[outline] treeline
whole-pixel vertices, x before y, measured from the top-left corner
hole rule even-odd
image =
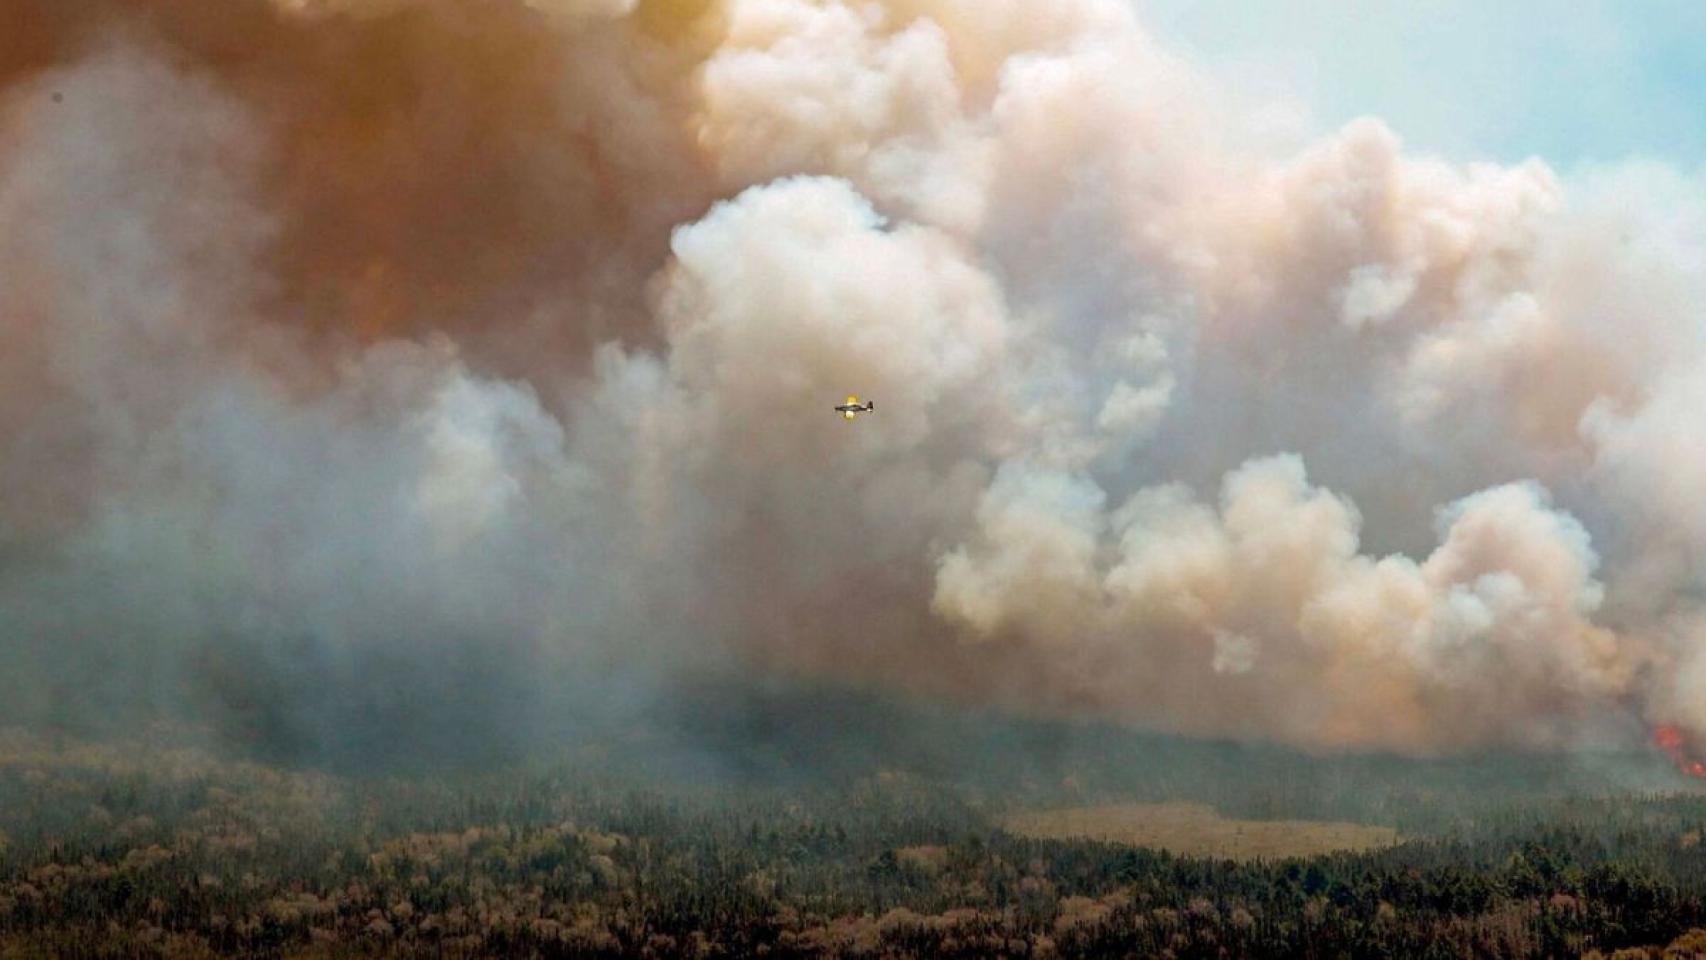
[[[1669,943],[1706,923],[1706,800],[1685,795],[1525,801],[1464,820],[1455,830],[1374,853],[1266,863],[1194,860],[1093,842],[1031,840],[1001,831],[988,796],[890,774],[825,786],[661,788],[586,770],[515,770],[476,776],[360,780],[218,760],[192,751],[141,751],[0,742],[0,956],[263,956],[1124,957],[1554,957]]]

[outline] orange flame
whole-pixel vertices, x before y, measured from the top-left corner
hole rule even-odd
[[[1691,777],[1706,779],[1706,763],[1694,757],[1688,747],[1686,736],[1680,728],[1674,725],[1665,724],[1654,729],[1654,742],[1668,756],[1679,771]]]

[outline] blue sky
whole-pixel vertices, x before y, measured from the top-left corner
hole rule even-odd
[[[1153,30],[1170,45],[1247,86],[1276,84],[1309,105],[1316,126],[1329,127],[1368,113],[1386,120],[1413,149],[1460,159],[1519,160],[1535,154],[1562,168],[1634,157],[1661,159],[1691,170],[1706,167],[1706,0],[1166,0],[1134,0]]]

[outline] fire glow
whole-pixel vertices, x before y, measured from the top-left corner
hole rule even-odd
[[[1686,738],[1680,728],[1668,724],[1657,727],[1654,732],[1654,743],[1664,751],[1679,771],[1691,777],[1706,779],[1706,764],[1690,755],[1686,742]]]

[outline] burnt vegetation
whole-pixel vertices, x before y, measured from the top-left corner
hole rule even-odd
[[[1129,796],[1143,777],[1121,786],[961,777],[950,783],[891,770],[808,780],[642,776],[609,761],[579,758],[472,773],[353,776],[279,767],[156,745],[99,746],[10,733],[0,755],[0,956],[815,956],[1528,957],[1574,955],[1670,943],[1687,955],[1691,927],[1706,925],[1706,797],[1688,794],[1594,795],[1549,792],[1544,758],[1503,760],[1504,776],[1522,778],[1531,763],[1530,787],[1493,799],[1466,760],[1433,772],[1431,789],[1372,789],[1353,761],[1293,760],[1321,789],[1279,794],[1270,807],[1326,804],[1355,819],[1395,821],[1407,840],[1384,851],[1243,863],[1081,840],[1028,840],[997,825],[1007,810],[1116,789]],[[1204,744],[1146,764],[1169,789],[1214,802],[1212,780],[1183,777],[1187,757],[1211,771],[1216,747]],[[1222,808],[1256,807],[1247,780],[1222,784]]]

